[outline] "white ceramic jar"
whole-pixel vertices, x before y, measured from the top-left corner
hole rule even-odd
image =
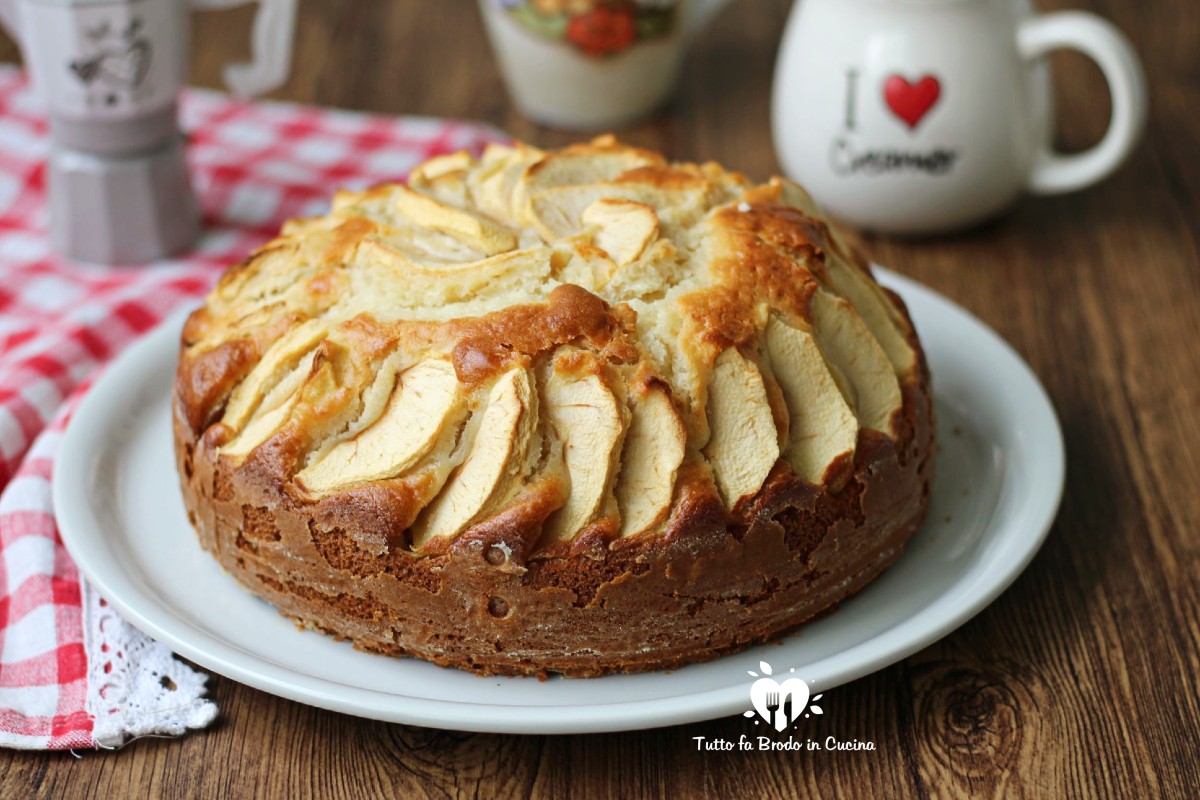
[[[603,130],[624,127],[654,111],[668,98],[676,83],[688,43],[728,0],[632,0],[618,5],[591,0],[479,0],[479,7],[504,80],[513,101],[526,117],[550,127],[573,130]]]

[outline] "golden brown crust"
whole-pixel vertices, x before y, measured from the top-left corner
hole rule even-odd
[[[339,195],[330,218],[292,222],[281,237],[228,274],[185,328],[174,407],[176,447],[185,502],[202,542],[238,580],[300,622],[371,650],[491,673],[593,675],[679,666],[765,641],[834,606],[886,569],[920,525],[927,505],[933,449],[932,407],[926,363],[902,302],[878,287],[797,187],[779,181],[757,187],[712,165],[668,165],[660,156],[603,140],[547,155],[526,147],[488,155],[480,165],[462,156],[417,170],[408,189]],[[337,484],[337,470],[310,471],[324,459],[347,464],[377,458],[369,479]],[[451,394],[408,378],[440,360],[453,366]],[[407,442],[380,451],[370,432],[386,425]],[[563,532],[561,511],[585,487],[592,493]],[[423,409],[420,426],[405,422],[409,408]]]
[[[503,371],[521,357],[528,359],[569,343],[584,340],[606,359],[615,362],[636,361],[639,355],[632,339],[633,322],[627,307],[610,308],[598,297],[576,285],[564,284],[550,291],[546,304],[514,307],[476,319],[458,321],[452,334],[457,341],[453,351],[453,362],[460,380],[466,385],[478,385]]]

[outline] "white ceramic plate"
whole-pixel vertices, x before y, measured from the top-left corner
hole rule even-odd
[[[919,328],[934,378],[940,448],[929,520],[894,566],[836,612],[773,644],[670,672],[585,679],[486,678],[417,661],[364,654],[320,634],[302,631],[241,587],[201,550],[185,516],[173,461],[169,403],[181,317],[165,325],[123,354],[78,408],[65,438],[54,477],[54,501],[64,542],[87,578],[132,624],[202,666],[259,689],[305,703],[369,718],[451,729],[519,733],[599,732],[664,726],[737,714],[749,709],[749,671],[765,659],[779,672],[792,669],[820,693],[893,663],[941,638],[988,605],[1027,565],[1047,533],[1059,503],[1064,476],[1063,440],[1052,406],[1032,372],[1006,344],[976,319],[926,288],[881,269],[880,277],[904,297]]]

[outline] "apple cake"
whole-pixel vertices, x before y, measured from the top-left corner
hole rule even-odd
[[[337,194],[326,216],[289,222],[277,237],[227,273],[184,327],[173,405],[177,458],[188,514],[204,545],[238,581],[302,625],[350,641],[358,648],[487,673],[584,676],[669,668],[714,657],[780,636],[860,590],[895,560],[926,514],[933,457],[932,400],[924,357],[902,302],[881,286],[799,187],[779,178],[760,185],[715,164],[677,163],[606,138],[549,152],[523,145],[489,147],[478,160],[461,153],[426,161],[405,183]]]

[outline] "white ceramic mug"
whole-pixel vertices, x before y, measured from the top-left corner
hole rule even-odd
[[[963,228],[1004,210],[1025,190],[1046,194],[1077,190],[1107,177],[1128,156],[1143,129],[1147,108],[1145,80],[1135,52],[1121,32],[1101,18],[1080,11],[1035,15],[1027,0],[799,0],[788,23],[777,63],[772,105],[774,143],[785,172],[803,184],[829,213],[864,228],[896,233],[923,234]],[[1112,96],[1112,118],[1103,140],[1087,152],[1067,156],[1051,151],[1052,107],[1044,56],[1057,49],[1075,49],[1094,59],[1104,74]]]
[[[479,0],[480,10],[509,93],[520,111],[528,118],[551,127],[576,130],[597,130],[623,127],[654,111],[670,94],[677,81],[686,47],[692,38],[727,0]]]

